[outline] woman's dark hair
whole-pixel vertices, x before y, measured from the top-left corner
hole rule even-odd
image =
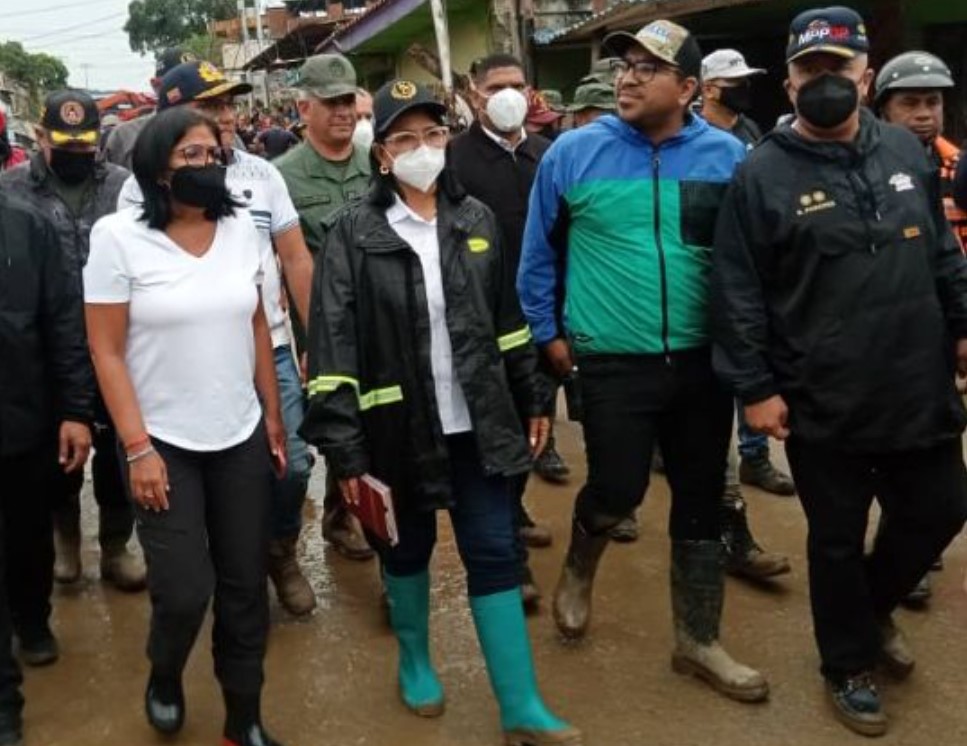
[[[209,129],[218,143],[219,132],[216,124],[208,117],[188,106],[183,105],[173,107],[154,115],[146,125],[136,140],[132,160],[133,172],[143,196],[142,219],[153,229],[164,230],[172,219],[170,189],[160,182],[170,170],[169,163],[172,151],[177,143],[193,128],[203,126]],[[229,199],[216,215],[208,215],[213,219],[234,215],[234,207],[240,206]]]
[[[388,130],[375,136],[374,143],[370,150],[371,178],[372,189],[370,195],[370,202],[381,209],[387,209],[393,205],[396,197],[400,192],[396,178],[392,173],[384,174],[380,172],[380,163],[376,156],[376,144],[382,145],[388,135],[392,134],[392,125]],[[459,183],[452,167],[450,150],[448,146],[445,166],[437,181],[439,190],[454,203],[466,197],[466,191]],[[447,124],[446,116],[433,107],[414,107],[408,111],[422,110],[426,113],[439,125]]]

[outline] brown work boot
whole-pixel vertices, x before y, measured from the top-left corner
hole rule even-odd
[[[746,504],[739,493],[733,490],[724,496],[721,505],[722,542],[725,549],[725,570],[731,575],[753,580],[763,580],[790,572],[790,564],[787,556],[763,550],[753,538],[748,523]]]
[[[881,662],[885,670],[895,679],[902,680],[908,678],[915,668],[916,660],[908,641],[905,635],[895,624],[891,616],[879,622],[879,629],[881,636]]]
[[[61,512],[54,512],[54,547],[55,551],[54,578],[59,584],[74,584],[80,579],[82,573],[81,556],[81,536],[79,519],[75,522],[73,516],[67,515],[68,511]]]
[[[553,613],[558,630],[567,639],[580,639],[585,635],[590,622],[593,582],[600,559],[610,539],[607,532],[597,535],[590,535],[578,521],[574,520],[572,524],[572,538],[553,600]]]
[[[298,563],[296,551],[298,535],[269,541],[268,574],[275,588],[280,603],[291,615],[300,616],[309,614],[316,607],[316,597],[310,584],[303,574]]]
[[[537,524],[530,516],[525,507],[521,504],[519,535],[524,544],[531,548],[545,548],[551,546],[553,541],[553,537],[550,530],[545,526]]]
[[[100,570],[102,580],[111,584],[119,590],[126,592],[137,592],[143,590],[146,586],[146,568],[140,553],[132,552],[128,547],[126,542],[110,542],[102,545],[101,550]]]
[[[322,535],[340,554],[352,560],[363,561],[371,559],[374,555],[374,551],[367,542],[358,520],[340,503],[325,511],[322,520]]]
[[[740,462],[739,473],[739,479],[742,484],[757,487],[772,494],[784,496],[791,496],[796,494],[795,485],[791,477],[775,467],[771,461],[768,451],[752,457],[743,457]]]
[[[672,541],[671,588],[676,644],[672,657],[672,667],[675,672],[699,678],[727,697],[743,702],[758,702],[766,700],[770,694],[768,684],[760,673],[735,661],[719,643],[719,629],[724,597],[724,578],[721,565],[722,545],[716,541]]]

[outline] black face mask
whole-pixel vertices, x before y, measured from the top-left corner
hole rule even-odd
[[[214,220],[225,212],[225,208],[234,204],[229,191],[226,186],[226,167],[215,164],[199,167],[183,167],[174,171],[171,178],[171,193],[174,199],[183,204],[206,209],[207,218]]]
[[[720,96],[719,100],[721,104],[736,114],[748,114],[752,108],[752,94],[751,87],[747,84],[743,84],[736,87],[720,87]]]
[[[93,176],[95,167],[96,152],[80,152],[56,148],[52,148],[50,152],[50,161],[49,166],[52,172],[63,182],[70,185],[79,184]]]
[[[857,110],[859,102],[859,94],[856,84],[851,80],[840,75],[826,74],[809,81],[798,89],[796,107],[798,115],[817,128],[830,129],[841,125]]]
[[[0,166],[9,159],[12,151],[11,147],[7,138],[6,132],[2,132],[0,135]]]

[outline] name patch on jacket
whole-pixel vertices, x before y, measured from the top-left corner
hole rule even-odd
[[[837,207],[837,203],[826,194],[827,193],[819,189],[803,194],[799,197],[800,208],[796,212],[796,216],[803,216]]]
[[[906,173],[898,172],[890,177],[889,182],[897,193],[914,189],[914,185],[912,177]]]

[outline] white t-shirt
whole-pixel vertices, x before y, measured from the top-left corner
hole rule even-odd
[[[263,289],[263,302],[274,348],[290,344],[286,313],[283,308],[281,278],[276,258],[272,248],[272,238],[292,229],[299,224],[299,217],[290,197],[284,180],[276,167],[267,161],[240,150],[233,150],[233,159],[226,172],[226,183],[234,198],[248,209],[259,231],[265,259]],[[118,198],[118,209],[141,204],[143,198],[135,177],[131,175],[124,184]]]
[[[86,304],[130,304],[125,360],[149,435],[176,446],[193,451],[218,451],[237,445],[250,437],[262,416],[255,385],[255,348],[252,318],[257,308],[263,261],[258,233],[249,214],[240,210],[235,217],[219,219],[213,243],[205,254],[197,258],[176,245],[163,231],[150,229],[139,217],[141,208],[130,207],[98,220],[91,233],[90,255],[83,274]]]
[[[446,304],[443,286],[440,252],[436,220],[427,221],[409,208],[398,196],[395,203],[387,212],[388,222],[398,236],[412,248],[419,258],[423,272],[430,326],[431,365],[442,431],[447,435],[470,431],[472,424],[465,395],[454,368],[452,346],[446,319]]]

